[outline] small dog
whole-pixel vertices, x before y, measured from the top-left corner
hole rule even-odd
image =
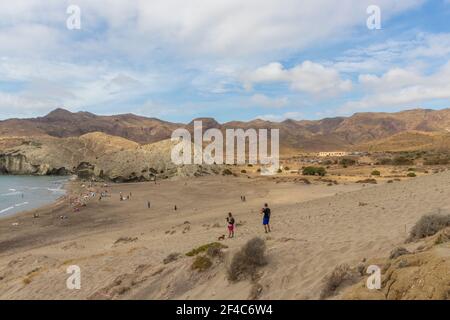
[[[219,241],[224,240],[225,240],[225,235],[223,235],[219,237],[218,238]]]

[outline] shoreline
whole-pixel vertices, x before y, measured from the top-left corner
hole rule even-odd
[[[261,299],[314,299],[319,297],[322,286],[322,279],[338,265],[345,263],[355,265],[364,259],[387,256],[393,247],[404,244],[409,229],[438,202],[441,208],[450,208],[450,199],[441,196],[450,193],[448,179],[450,171],[406,181],[363,186],[359,184],[328,185],[324,183],[303,184],[299,182],[224,176],[211,176],[168,181],[116,184],[108,185],[108,196],[101,200],[94,196],[80,211],[74,211],[69,201],[70,196],[79,197],[88,192],[81,181],[71,182],[69,195],[56,203],[36,210],[41,216],[35,220],[32,216],[33,211],[21,214],[19,219],[0,221],[0,280],[5,289],[0,295],[4,299],[87,299],[103,298],[114,299],[196,299],[207,298],[226,299],[232,298],[247,299],[252,288],[245,282],[234,284],[225,280],[226,265],[216,259],[209,270],[201,273],[192,270],[193,258],[186,256],[187,252],[206,244],[219,241],[228,247],[223,252],[229,258],[251,238],[260,237],[266,241],[269,264],[261,269],[260,285],[271,289],[262,291]],[[82,289],[74,291],[66,288],[68,265],[78,265],[83,273]],[[259,210],[267,201],[272,211],[270,236],[264,233]],[[231,211],[236,220],[236,238],[218,240],[227,230],[225,216]],[[163,262],[171,254],[180,254],[175,262]],[[128,200],[120,200],[120,194],[131,196]],[[102,183],[98,183],[99,191],[105,190]],[[430,188],[438,188],[438,192],[429,193]],[[246,195],[246,201],[242,201],[241,195]],[[20,225],[11,226],[16,220]]]
[[[65,182],[63,182],[60,190],[65,193],[52,200],[45,204],[39,205],[35,207],[24,210],[16,211],[18,212],[8,213],[6,210],[5,214],[0,214],[0,222],[6,219],[10,219],[17,218],[23,215],[32,214],[37,211],[44,210],[48,209],[61,203],[72,191],[73,182],[77,180],[71,180],[71,176],[50,176],[53,177],[67,177],[67,179],[60,179]],[[25,175],[2,175],[0,176],[21,177],[39,177],[41,176]]]

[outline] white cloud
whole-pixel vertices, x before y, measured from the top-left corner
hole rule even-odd
[[[363,75],[359,77],[360,84],[370,92],[367,95],[358,100],[351,101],[343,105],[339,110],[340,113],[346,114],[362,110],[367,110],[373,108],[382,108],[398,106],[407,107],[417,106],[423,102],[444,99],[450,99],[450,60],[435,73],[429,75],[425,75],[415,71],[397,68],[388,71],[380,77],[373,75]]]
[[[125,106],[139,95],[175,91],[184,84],[185,92],[222,94],[230,92],[239,92],[238,70],[252,70],[271,61],[283,61],[318,43],[348,39],[355,27],[365,27],[367,6],[372,4],[372,0],[342,0],[338,4],[331,0],[304,1],[290,0],[246,0],[185,1],[181,0],[113,0],[107,1],[78,0],[74,3],[81,7],[81,31],[71,31],[66,29],[67,7],[72,2],[57,0],[17,0],[0,2],[0,82],[26,82],[25,88],[15,92],[2,91],[0,106],[14,105],[19,115],[22,106],[30,111],[34,106],[38,113],[47,102],[47,110],[62,104],[76,109],[114,102]],[[351,81],[343,79],[337,67],[307,61],[287,69],[279,63],[273,63],[261,68],[247,81],[247,85],[268,82],[280,82],[289,84],[292,90],[318,95],[339,93],[350,89]],[[424,0],[378,0],[377,5],[382,7],[383,23],[393,16],[420,5]],[[41,89],[29,84],[41,82],[47,84]],[[285,101],[272,101],[268,104],[282,105]],[[436,50],[442,38],[433,42]],[[446,49],[441,47],[438,52],[444,53]]]
[[[336,57],[334,61],[330,61],[323,63],[327,66],[332,67],[340,72],[349,73],[383,72],[389,69],[405,67],[407,64],[419,67],[425,62],[447,59],[450,54],[450,33],[440,33],[436,34],[424,33],[419,33],[411,39],[396,40],[390,39],[382,43],[377,42],[371,45],[349,49],[340,56]]]
[[[271,98],[263,94],[254,94],[250,99],[251,104],[252,104],[258,107],[273,108],[280,108],[285,106],[289,103],[289,99],[286,97],[275,98]]]
[[[352,86],[351,81],[342,79],[339,73],[335,69],[326,67],[310,61],[304,61],[304,62],[289,69],[285,69],[280,63],[276,62],[263,66],[251,72],[248,72],[242,75],[242,80],[246,89],[250,90],[254,84],[262,83],[285,82],[289,84],[292,90],[304,92],[311,94],[316,94],[323,93],[334,94],[345,91],[349,91]]]
[[[256,116],[255,119],[260,119],[268,121],[279,122],[283,121],[287,119],[300,120],[302,119],[303,115],[302,113],[293,111],[294,112],[288,112],[281,114],[268,114]]]
[[[130,0],[126,1],[112,0],[106,4],[100,1],[80,0],[75,2],[82,10],[82,32],[92,32],[94,28],[107,27],[102,32],[102,39],[97,39],[97,47],[104,45],[103,52],[113,49],[122,52],[145,51],[157,48],[185,54],[213,54],[222,57],[239,56],[243,54],[259,54],[270,51],[289,50],[298,50],[337,35],[341,36],[355,26],[365,26],[367,6],[373,3],[369,0],[341,0],[338,5],[332,0],[309,1],[285,0],[262,1],[258,0],[217,0],[213,1],[193,0],[189,1],[179,0]],[[47,25],[70,38],[71,34],[65,30],[66,8],[69,2],[54,0],[43,1],[33,0],[18,0],[11,2],[3,1],[0,5],[0,21],[16,26],[23,24],[42,24]],[[385,19],[421,4],[424,0],[378,0],[376,4],[381,7]],[[34,40],[30,33],[25,39]]]

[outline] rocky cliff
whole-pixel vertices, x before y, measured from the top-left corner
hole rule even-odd
[[[152,144],[144,145],[119,137],[96,132],[83,135],[79,137],[59,138],[44,136],[40,136],[33,138],[12,138],[14,142],[3,140],[5,147],[0,150],[0,173],[7,174],[62,175],[75,174],[84,179],[99,179],[118,182],[143,181],[180,176],[191,176],[220,173],[219,166],[209,166],[189,165],[177,166],[172,163],[170,156],[173,142],[169,140],[160,141]]]

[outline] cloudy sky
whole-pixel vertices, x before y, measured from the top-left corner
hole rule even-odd
[[[312,119],[370,111],[394,111],[421,107],[436,109],[450,107],[450,0],[303,0],[95,0],[15,0],[0,2],[0,118],[40,116],[57,107],[64,107],[72,111],[84,110],[100,114],[133,113],[175,121],[186,122],[198,116],[210,116],[222,121],[262,118],[278,121],[288,118],[299,119]],[[381,13],[381,29],[368,29],[368,5],[378,5]],[[73,16],[67,10],[71,4],[81,9],[81,29],[69,29],[66,21]]]

